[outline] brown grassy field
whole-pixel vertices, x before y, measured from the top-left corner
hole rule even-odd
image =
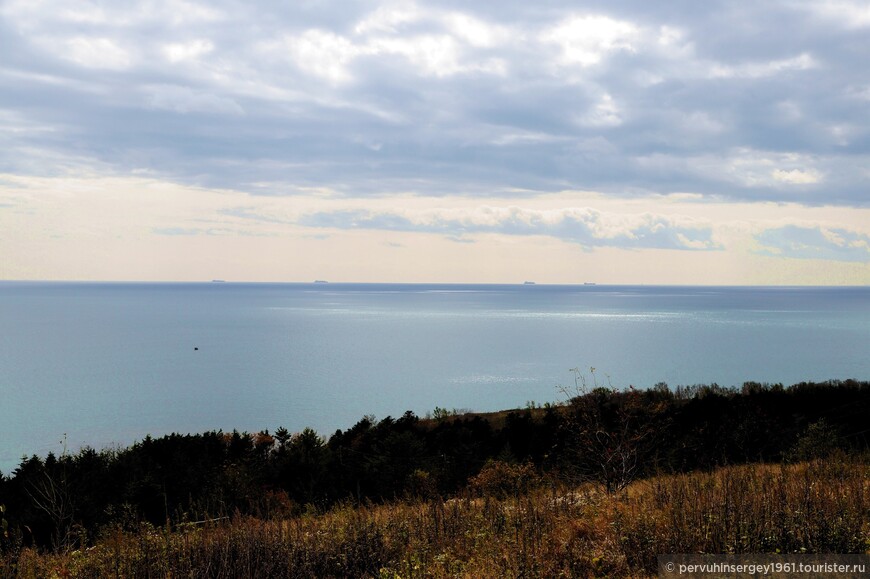
[[[635,482],[619,493],[607,494],[599,486],[556,487],[537,477],[526,467],[501,464],[475,478],[464,497],[449,499],[409,499],[381,505],[346,504],[323,513],[312,513],[288,519],[260,519],[245,517],[204,524],[181,523],[170,528],[105,529],[93,547],[62,553],[41,553],[26,547],[1,564],[2,576],[39,577],[528,577],[655,576],[656,553],[814,553],[870,553],[870,469],[867,464],[841,456],[820,461],[790,465],[752,465],[721,468],[713,472],[660,476]]]

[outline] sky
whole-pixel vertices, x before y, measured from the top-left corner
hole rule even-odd
[[[854,0],[526,2],[352,1],[243,2],[239,0],[46,1],[0,0],[0,280],[281,281],[547,283],[750,284],[870,285],[870,3]]]

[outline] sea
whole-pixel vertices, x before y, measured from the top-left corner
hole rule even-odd
[[[145,436],[235,429],[252,432],[283,427],[295,432],[310,426],[325,436],[352,426],[365,415],[398,417],[409,409],[422,417],[439,408],[485,412],[567,400],[575,390],[577,374],[590,385],[644,389],[664,381],[672,387],[714,383],[738,387],[747,381],[789,384],[834,379],[870,379],[870,287],[695,287],[519,284],[515,285],[188,283],[122,283],[0,282],[0,471],[9,475],[25,456],[127,446]]]

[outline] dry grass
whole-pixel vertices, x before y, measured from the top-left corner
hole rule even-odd
[[[25,548],[14,566],[8,562],[0,574],[25,577],[565,577],[654,575],[656,553],[823,552],[866,553],[870,547],[870,479],[867,465],[840,458],[796,465],[758,465],[723,468],[714,472],[657,477],[637,482],[619,494],[609,495],[593,485],[573,489],[539,488],[511,496],[469,496],[450,500],[408,501],[384,505],[342,506],[328,512],[280,521],[264,521],[246,517],[211,525],[181,525],[171,531],[146,526],[134,533],[108,529],[93,548],[64,554],[41,554]]]
[[[656,478],[636,484],[627,501],[617,506],[614,521],[630,566],[634,568],[654,569],[656,553],[866,553],[870,547],[870,482],[867,465],[830,460],[787,466],[760,465],[732,467],[709,474],[696,474]]]

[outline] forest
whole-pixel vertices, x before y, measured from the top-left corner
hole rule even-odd
[[[806,465],[817,459],[858,465],[858,487],[866,487],[870,405],[870,383],[851,380],[791,385],[748,383],[737,389],[710,385],[674,388],[661,383],[647,390],[620,390],[588,383],[578,371],[577,388],[561,402],[487,414],[450,411],[440,408],[423,418],[409,411],[398,417],[364,417],[348,428],[325,437],[308,428],[292,433],[285,427],[256,433],[219,431],[147,437],[126,448],[63,450],[58,454],[24,457],[14,472],[0,476],[0,559],[7,572],[37,553],[65,554],[96,548],[117,532],[142,537],[143,529],[162,529],[171,534],[182,529],[247,525],[325,517],[344,509],[362,510],[485,498],[495,501],[545,492],[561,496],[581,488],[605,496],[628,496],[635,481],[673,479],[680,476],[702,476],[743,465]],[[858,506],[859,530],[869,514]],[[359,574],[376,576],[380,567]]]

